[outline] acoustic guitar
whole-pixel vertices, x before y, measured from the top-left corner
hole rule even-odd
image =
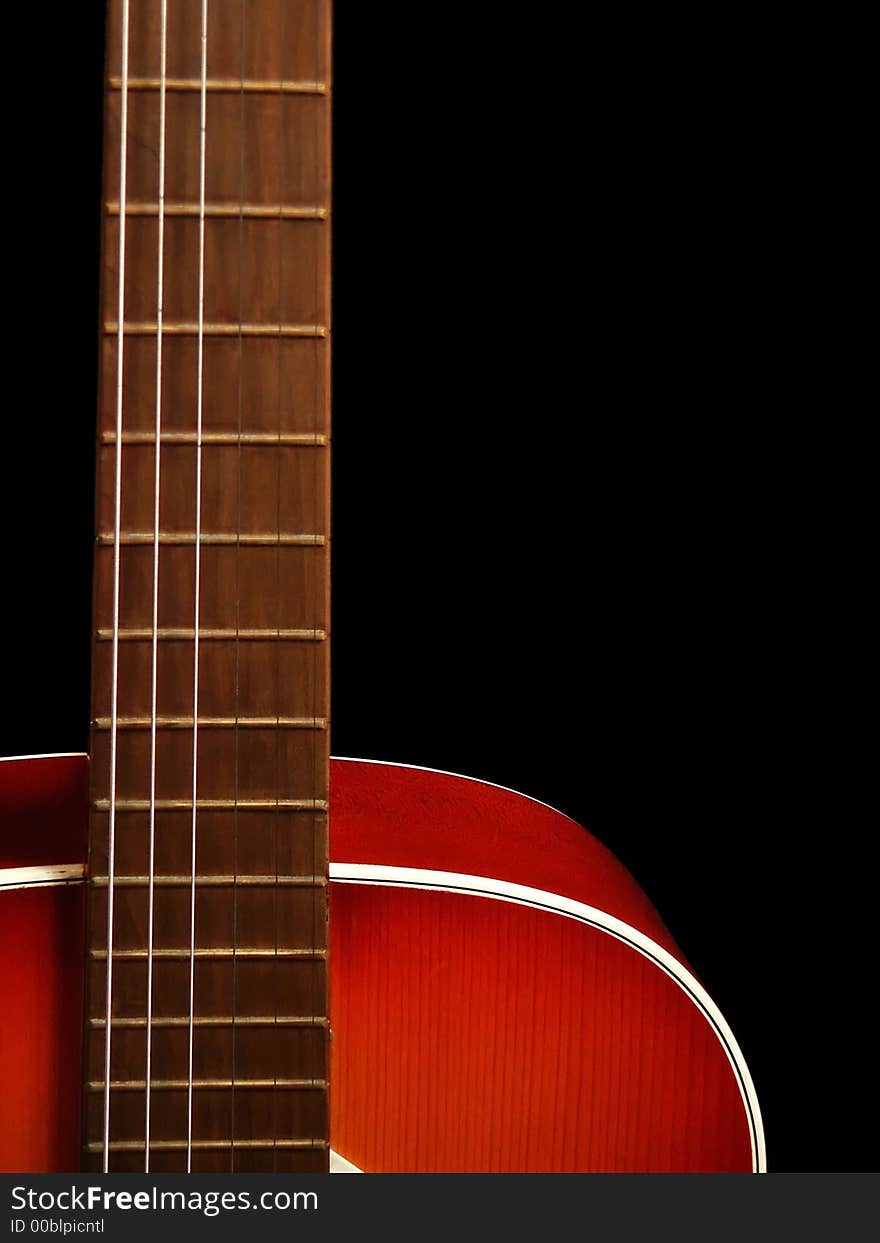
[[[137,1172],[508,1171],[763,1171],[766,1151],[755,1090],[734,1036],[635,881],[604,847],[571,819],[532,799],[464,776],[329,755],[330,0],[111,0],[108,13],[90,754],[17,758],[0,762],[0,1170]]]

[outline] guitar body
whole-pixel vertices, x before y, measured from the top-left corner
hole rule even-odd
[[[331,765],[331,1141],[334,1149],[361,1170],[376,1172],[659,1171],[748,1171],[765,1169],[763,1131],[753,1085],[732,1034],[637,884],[607,850],[568,817],[509,790],[448,774],[366,761],[334,760]],[[87,759],[74,756],[0,762],[0,996],[4,1018],[0,1040],[0,1170],[79,1169],[79,1112],[83,941],[82,898]]]
[[[88,791],[88,760],[83,754],[0,760],[0,1093],[0,1171],[73,1171],[80,1168],[80,1112],[84,939],[84,892]]]

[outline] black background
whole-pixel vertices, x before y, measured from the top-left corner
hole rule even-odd
[[[752,1072],[764,1113],[771,1171],[863,1171],[877,1166],[868,1103],[869,894],[874,827],[857,808],[853,788],[867,754],[852,723],[863,675],[856,648],[861,570],[848,553],[865,504],[846,478],[852,447],[836,413],[835,369],[806,330],[819,265],[804,217],[812,187],[803,176],[813,125],[779,84],[776,36],[635,22],[573,31],[567,5],[514,16],[507,6],[336,5],[333,752],[455,770],[516,788],[562,809],[590,828],[637,876],[734,1029]],[[87,746],[103,5],[54,10],[50,38],[38,9],[14,17],[8,106],[7,303],[15,322],[5,341],[6,606],[2,617],[6,687],[2,754],[78,750]]]

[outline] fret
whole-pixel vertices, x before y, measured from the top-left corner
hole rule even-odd
[[[249,722],[237,731],[239,742],[257,740],[278,721],[277,734],[281,745],[300,734],[312,747],[312,732],[318,732],[313,745],[323,754],[330,726],[326,693],[328,642],[324,639],[274,641],[277,633],[251,641],[243,634],[239,643],[234,630],[211,641],[202,641],[199,656],[204,688],[197,714],[201,726],[202,718],[214,718],[210,725],[216,737],[235,730],[235,718]],[[194,659],[193,635],[163,639],[160,628],[158,652],[158,695],[155,711],[169,737],[171,731],[192,731],[194,703],[188,683]],[[120,633],[118,664],[120,684],[124,692],[117,705],[117,722],[122,721],[121,734],[149,732],[149,725],[133,723],[152,719],[154,709],[151,700],[152,631],[148,628],[128,640]],[[94,647],[94,696],[91,710],[100,724],[94,731],[95,740],[106,739],[112,717],[112,631]],[[233,685],[237,666],[242,687],[237,699],[226,690]],[[261,725],[268,718],[273,724]]]
[[[321,888],[327,885],[327,878],[318,875],[231,874],[215,875],[196,873],[195,880],[196,887],[236,887],[241,888],[282,887]],[[145,887],[151,885],[162,888],[189,888],[194,881],[190,874],[169,875],[115,875],[113,882],[115,887]],[[90,877],[89,883],[99,887],[108,887],[110,877],[99,875]]]
[[[326,536],[318,534],[282,533],[203,533],[199,537],[199,544],[217,546],[272,546],[276,545],[309,547],[326,545]],[[96,543],[101,546],[114,546],[117,542],[123,546],[152,545],[157,542],[161,545],[194,546],[196,542],[195,532],[159,532],[158,537],[152,532],[122,532],[117,540],[114,532],[100,532],[96,538]]]
[[[165,1016],[153,1017],[149,1025],[154,1028],[187,1028],[191,1025],[197,1028],[224,1028],[231,1027],[256,1028],[329,1027],[329,1018],[314,1016],[236,1016],[194,1016],[185,1015],[169,1017]],[[111,1019],[111,1027],[122,1029],[145,1029],[148,1023],[145,1018],[120,1018]],[[92,1028],[106,1028],[106,1018],[91,1018],[88,1025]]]
[[[207,78],[204,85],[207,92],[213,94],[245,94],[326,96],[329,92],[326,82],[311,81],[258,80],[235,78]],[[166,90],[178,93],[200,93],[203,86],[201,78],[165,77]],[[162,80],[157,77],[129,77],[127,83],[128,92],[153,92],[161,90]],[[108,82],[111,90],[121,90],[123,83],[120,76],[110,76]]]
[[[256,445],[310,447],[326,447],[330,439],[325,435],[317,433],[233,432],[220,432],[202,431],[200,442],[204,445]],[[200,439],[195,432],[163,432],[160,437],[160,444],[177,445],[197,445]],[[153,445],[157,441],[153,432],[133,432],[123,432],[121,443],[135,445]],[[104,431],[100,438],[102,444],[116,444],[116,431]]]
[[[230,960],[235,958],[253,960],[295,959],[320,961],[326,959],[326,950],[315,948],[288,948],[226,947],[196,948],[193,953],[188,947],[177,949],[153,949],[152,958],[158,960],[189,961],[192,956],[197,960]],[[113,950],[113,960],[147,961],[151,954],[145,950]],[[91,949],[88,956],[95,961],[107,961],[107,951]]]
[[[206,799],[196,798],[196,809],[205,811],[230,810],[275,812],[302,811],[325,811],[330,808],[326,800],[305,798],[299,799]],[[192,799],[157,799],[152,802],[148,799],[116,799],[115,808],[117,813],[148,811],[153,808],[158,811],[192,810]],[[110,799],[97,799],[92,801],[91,806],[98,811],[110,811]]]
[[[217,215],[203,218],[199,215],[164,218],[161,233],[169,271],[163,285],[163,334],[166,339],[196,335],[199,320],[197,243],[204,232],[204,334],[207,338],[230,335],[235,339],[274,335],[311,338],[327,336],[330,313],[328,290],[312,276],[317,256],[323,251],[327,230],[316,226],[315,219]],[[122,323],[127,335],[155,335],[158,303],[155,278],[127,286]],[[120,234],[122,221],[131,263],[143,268],[146,256],[155,250],[159,233],[156,216],[134,216],[105,216],[107,230]],[[113,288],[105,288],[100,319],[118,331],[119,309]],[[292,279],[302,271],[313,277],[308,283]],[[247,274],[239,281],[239,268]]]
[[[244,337],[326,338],[328,334],[327,326],[318,324],[266,323],[206,323],[200,326],[197,322],[176,322],[163,320],[162,329],[163,336]],[[123,335],[132,336],[158,336],[158,322],[126,322],[122,326]],[[119,324],[115,321],[107,321],[104,325],[104,333],[115,336],[119,331]]]
[[[328,341],[317,338],[225,337],[206,339],[202,444],[279,446],[312,450],[330,445],[330,426],[324,403],[329,399]],[[196,343],[192,337],[163,337],[163,369],[165,373],[161,445],[197,445],[195,419],[188,416],[193,404]],[[127,393],[122,444],[155,444],[155,379],[157,336],[125,336],[124,347],[130,389]],[[116,429],[112,392],[105,392],[100,418],[100,444],[116,445]],[[107,366],[115,368],[118,339],[105,334],[102,344]],[[243,391],[241,408],[238,402],[239,388]]]
[[[322,206],[267,204],[206,203],[204,210],[205,218],[234,219],[287,219],[325,221],[329,218],[329,210]],[[163,209],[163,217],[200,217],[203,212],[199,203],[166,203]],[[126,202],[125,213],[127,217],[158,217],[159,211],[158,203],[144,202]],[[110,201],[105,205],[108,215],[117,216],[121,213],[119,201]]]
[[[199,601],[199,638],[262,639],[269,642],[314,640],[324,637],[328,609],[325,547],[273,545],[247,547],[199,545],[201,566]],[[95,558],[96,596],[100,596],[95,623],[113,639],[114,605],[105,588],[113,586],[114,570],[121,573],[120,605],[116,617],[116,628],[152,640],[154,594],[152,590],[156,559],[153,547],[143,544],[122,549],[116,557],[110,547],[97,548]],[[160,552],[161,574],[157,620],[159,631],[171,631],[175,638],[196,637],[193,629],[196,594],[194,583],[194,546],[166,546]],[[265,715],[275,710],[276,699],[272,685],[265,686],[264,695],[254,714]],[[225,688],[228,704],[216,714],[229,714],[235,694],[234,682]],[[286,702],[283,710],[293,715],[298,707],[313,710],[313,705]],[[126,689],[122,688],[123,699],[116,712],[133,713],[125,701]]]
[[[191,1145],[187,1140],[173,1141],[150,1140],[150,1151],[186,1151],[188,1147],[198,1151],[238,1149],[253,1150],[275,1149],[286,1150],[297,1150],[302,1149],[325,1150],[329,1149],[329,1141],[318,1139],[229,1139],[220,1140],[192,1140]],[[144,1152],[144,1141],[110,1141],[109,1146],[110,1152]],[[88,1153],[103,1153],[104,1145],[99,1142],[90,1142],[87,1146]]]
[[[150,1079],[150,1091],[177,1091],[191,1089],[195,1090],[250,1089],[261,1089],[308,1090],[325,1089],[328,1085],[326,1080],[309,1078],[299,1079],[268,1078],[264,1079],[228,1078],[217,1078],[213,1079],[180,1079],[170,1080]],[[145,1091],[147,1085],[145,1080],[110,1080],[110,1091]],[[104,1091],[105,1085],[102,1080],[93,1080],[87,1085],[90,1091]]]
[[[314,132],[325,127],[329,111],[323,99],[287,93],[273,97],[258,91],[236,96],[224,92],[208,94],[207,151],[206,204],[238,202],[265,205],[331,205],[329,141]],[[165,195],[168,202],[200,202],[197,156],[192,147],[200,132],[199,99],[188,92],[170,92],[166,98],[168,154],[176,156],[180,164],[165,181]],[[156,151],[141,147],[136,151],[129,142],[124,202],[155,202],[158,198]],[[129,131],[146,142],[158,138],[159,100],[152,90],[128,94]],[[123,201],[120,192],[120,151],[115,142],[105,164],[104,200]],[[120,101],[117,96],[112,121],[115,139],[119,140]],[[264,144],[258,141],[267,124],[273,131]],[[242,168],[238,157],[243,145],[248,156]]]
[[[327,718],[309,717],[235,717],[203,716],[199,715],[198,727],[230,729],[290,729],[323,730],[328,727]],[[193,716],[156,716],[155,722],[158,729],[192,729],[195,723]],[[117,717],[116,728],[120,730],[136,730],[152,728],[154,718],[147,716]],[[112,728],[112,717],[98,717],[93,723],[96,729],[103,731]]]
[[[221,442],[202,436],[203,497],[200,512],[201,547],[221,548],[282,546],[286,548],[322,548],[329,540],[329,503],[321,488],[326,467],[326,454],[313,452],[314,444],[299,442],[280,449],[277,433],[253,443],[226,435]],[[161,471],[162,498],[158,523],[158,538],[162,545],[194,548],[197,516],[194,493],[199,442],[194,432],[188,439],[162,440]],[[124,439],[121,464],[123,495],[119,532],[121,546],[153,546],[157,529],[152,487],[142,487],[141,481],[155,477],[155,433],[145,435]],[[99,500],[96,526],[98,547],[115,545],[116,517],[112,494]],[[99,458],[101,469],[116,471],[117,444],[108,437],[103,437]]]
[[[323,642],[327,637],[327,631],[319,629],[268,629],[199,628],[199,641],[237,640],[248,641]],[[117,636],[120,641],[135,641],[152,640],[155,634],[159,642],[187,640],[195,640],[195,630],[188,628],[160,628],[156,632],[148,628],[118,628]],[[113,628],[104,627],[97,629],[96,636],[101,641],[113,640],[114,636]]]

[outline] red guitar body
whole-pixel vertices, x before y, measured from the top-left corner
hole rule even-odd
[[[346,1160],[366,1172],[762,1171],[765,1167],[763,1130],[753,1085],[734,1037],[637,884],[606,849],[566,816],[511,791],[451,774],[363,761],[332,760],[331,891],[332,1147]],[[74,1170],[79,1168],[83,946],[83,885],[88,761],[83,755],[0,761],[0,1171]]]

